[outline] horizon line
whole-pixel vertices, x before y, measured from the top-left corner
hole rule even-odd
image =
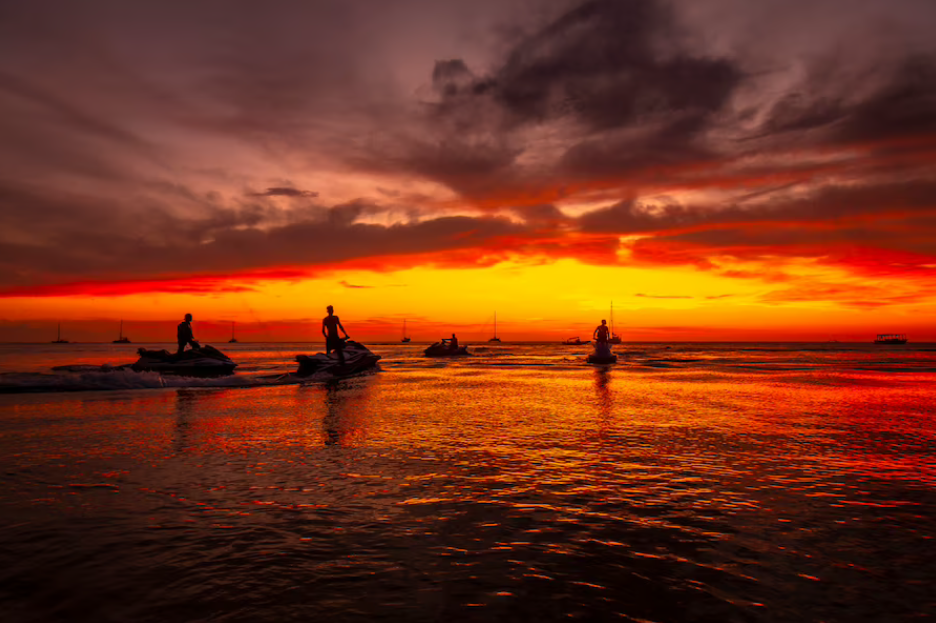
[[[772,344],[875,344],[874,340],[866,341],[853,341],[777,340],[761,340],[740,339],[736,340],[634,340],[622,342],[618,345],[629,344],[693,344],[697,343],[718,344],[747,343]],[[486,340],[458,340],[463,344],[485,345],[510,344],[550,344],[572,346],[576,346],[553,340],[502,340],[497,343],[492,343]],[[144,341],[125,343],[115,343],[111,341],[69,341],[65,344],[129,345],[146,344],[163,344],[176,345],[175,341]],[[273,341],[269,340],[259,341],[245,341],[239,340],[233,344],[324,344],[326,340],[309,341],[297,340]],[[0,341],[0,345],[48,345],[57,343],[53,341]],[[432,344],[439,341],[414,341],[406,342],[380,340],[367,342],[371,344],[387,345],[400,344]],[[907,344],[936,344],[936,342],[920,341],[908,341]],[[231,344],[223,339],[220,343]],[[351,340],[362,343],[358,340]],[[208,340],[203,343],[208,344]]]

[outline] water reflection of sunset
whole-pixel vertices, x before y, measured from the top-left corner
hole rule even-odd
[[[902,567],[925,564],[912,553],[922,550],[920,519],[934,503],[920,489],[936,482],[931,414],[925,408],[933,372],[847,372],[782,364],[794,351],[758,350],[725,368],[725,350],[695,351],[695,358],[661,349],[673,363],[693,359],[692,367],[635,366],[644,354],[629,354],[624,365],[589,369],[568,359],[510,355],[432,365],[388,355],[382,372],[334,383],[245,388],[190,388],[0,397],[1,443],[10,469],[8,504],[13,522],[6,546],[56,569],[66,562],[102,586],[133,595],[139,574],[112,553],[142,548],[194,586],[214,586],[232,604],[244,599],[243,583],[260,577],[277,597],[298,583],[317,587],[303,598],[324,611],[419,611],[412,582],[467,587],[468,575],[485,579],[464,598],[497,613],[544,581],[573,590],[581,607],[597,608],[599,592],[625,613],[645,614],[689,586],[731,587],[731,598],[692,597],[682,607],[723,612],[790,608],[783,595],[801,594],[814,581],[868,582],[857,568],[900,574],[881,549],[905,551]],[[20,531],[61,531],[60,522],[79,516],[98,525],[93,536],[83,532],[58,554],[36,555]],[[370,587],[367,605],[352,600],[344,587],[316,584],[327,575]],[[134,609],[190,608],[184,590],[166,602],[137,594]],[[836,526],[847,524],[859,548],[835,546]],[[626,599],[637,576],[650,601]],[[900,589],[908,604],[920,597],[909,583]],[[104,566],[86,567],[83,560],[109,561]],[[287,581],[276,561],[289,561]],[[835,351],[814,358],[835,363]]]
[[[656,622],[911,621],[934,615],[936,484],[936,323],[936,37],[936,2],[921,0],[412,0],[132,2],[0,2],[0,453],[3,458],[0,613],[16,621],[429,622],[615,620]]]
[[[394,340],[399,338],[404,318],[417,340],[434,340],[438,332],[453,331],[485,341],[493,329],[493,314],[497,311],[499,332],[509,340],[565,339],[571,335],[588,335],[601,318],[608,318],[612,301],[615,307],[617,328],[634,340],[762,340],[869,341],[882,328],[898,327],[918,341],[936,338],[920,312],[919,283],[867,281],[841,270],[788,262],[785,270],[803,275],[802,279],[777,279],[767,285],[755,275],[771,279],[771,269],[762,263],[738,265],[731,270],[753,277],[740,279],[692,268],[635,266],[597,266],[570,260],[541,262],[534,260],[502,262],[482,268],[440,266],[371,272],[337,267],[318,278],[229,280],[231,284],[246,284],[242,292],[210,291],[187,293],[126,291],[118,296],[83,294],[79,289],[67,295],[68,307],[63,309],[61,296],[0,298],[0,311],[8,307],[7,317],[21,318],[20,338],[7,327],[7,339],[43,339],[55,331],[55,322],[65,322],[66,332],[73,340],[110,341],[120,318],[132,319],[125,326],[135,341],[171,341],[176,318],[167,317],[166,310],[194,311],[197,334],[207,341],[226,341],[236,320],[241,341],[308,341],[320,338],[319,325],[326,304],[334,304],[347,325],[361,340]],[[851,296],[870,302],[884,297],[894,300],[886,305],[859,305]],[[101,320],[103,305],[112,321]],[[842,294],[827,299],[834,289]],[[805,287],[806,280],[820,285]]]

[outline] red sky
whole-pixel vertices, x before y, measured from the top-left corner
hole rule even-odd
[[[936,92],[936,6],[929,2],[662,0],[399,2],[351,0],[331,3],[282,2],[274,10],[251,2],[219,1],[183,7],[160,2],[8,3],[0,10],[0,332],[0,341],[46,340],[61,321],[74,339],[109,340],[121,318],[136,339],[171,339],[172,325],[190,311],[204,332],[224,336],[235,320],[249,339],[309,339],[329,303],[367,339],[394,339],[407,318],[418,338],[433,339],[450,329],[484,338],[496,312],[504,339],[550,339],[588,333],[614,302],[618,326],[625,339],[815,339],[870,340],[877,332],[906,332],[916,341],[936,339],[928,314],[936,296]]]

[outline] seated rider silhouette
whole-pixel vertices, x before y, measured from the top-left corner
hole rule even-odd
[[[606,320],[602,319],[600,325],[596,328],[594,332],[593,337],[597,342],[602,343],[606,343],[609,341],[610,333],[609,328],[606,324]]]
[[[330,354],[332,350],[336,350],[340,364],[344,364],[345,361],[343,352],[346,340],[350,338],[340,321],[338,316],[333,314],[333,306],[329,305],[327,308],[328,315],[322,320],[322,333],[326,340],[326,355]],[[338,332],[339,327],[345,336],[344,339],[340,338]]]
[[[177,328],[177,335],[178,349],[176,354],[178,355],[182,354],[186,346],[190,344],[193,349],[199,348],[199,343],[195,341],[191,324],[193,318],[190,313],[185,315],[184,321],[179,324]]]
[[[458,340],[455,334],[453,332],[451,339],[441,339],[443,345],[447,345],[448,349],[453,351],[458,349]]]

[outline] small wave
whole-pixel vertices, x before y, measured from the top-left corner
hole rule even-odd
[[[50,374],[40,373],[7,373],[0,375],[0,392],[9,393],[110,390],[131,389],[146,389],[167,387],[163,377],[155,372],[136,372],[129,370],[120,370],[106,371],[98,369]]]
[[[51,367],[54,372],[72,372],[76,373],[99,372],[112,372],[129,368],[129,364],[114,366],[110,364],[97,365],[85,364],[72,364]]]
[[[303,379],[291,374],[271,376],[228,376],[224,377],[202,378],[179,376],[163,376],[156,372],[138,372],[127,369],[107,370],[92,366],[90,370],[53,373],[8,373],[0,374],[0,393],[29,393],[52,392],[97,391],[110,391],[136,389],[180,388],[189,387],[254,387],[275,385],[296,384],[318,379]],[[82,368],[73,365],[72,369]]]

